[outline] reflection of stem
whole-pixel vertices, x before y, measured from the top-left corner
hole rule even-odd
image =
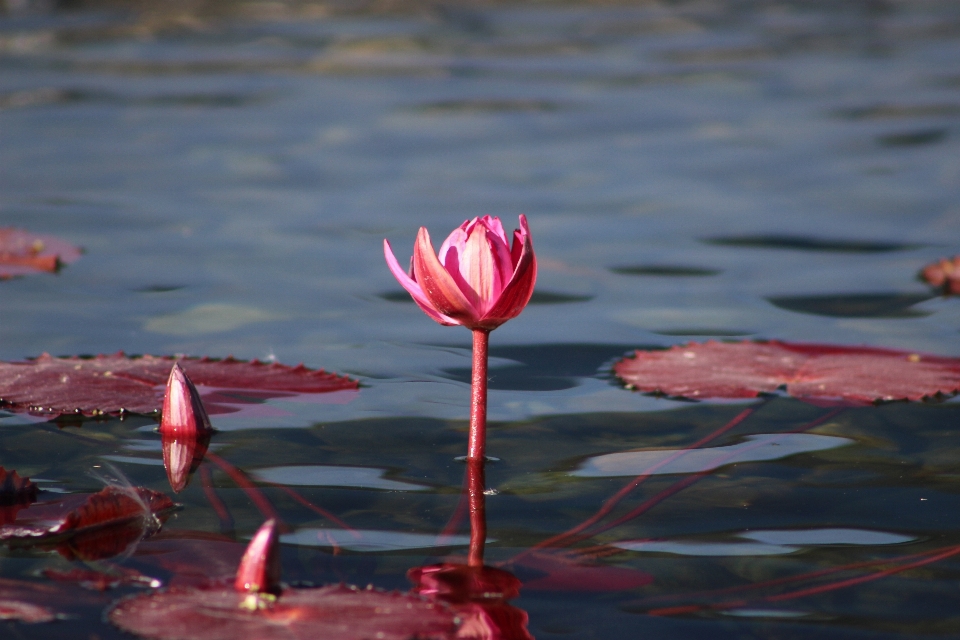
[[[733,453],[719,456],[711,464],[711,468],[689,476],[675,483],[646,501],[625,515],[594,530],[589,535],[582,532],[592,527],[612,511],[614,506],[634,489],[650,477],[655,471],[724,434],[747,418],[767,401],[747,408],[722,427],[689,446],[676,452],[647,469],[607,501],[592,517],[570,530],[534,545],[533,549],[559,545],[563,543],[571,544],[579,540],[602,533],[627,522],[650,510],[667,498],[690,486],[710,474],[719,466],[736,456],[765,444],[761,442]],[[835,417],[846,408],[842,406],[833,409],[816,419],[784,433],[802,433]]]
[[[474,567],[482,567],[484,563],[484,549],[486,537],[485,500],[484,488],[485,490],[484,458],[467,460],[467,475],[466,488],[468,494],[471,530],[468,560],[468,565]]]
[[[777,602],[810,596],[845,588],[880,579],[908,570],[927,565],[960,554],[960,545],[955,545],[903,557],[876,560],[838,567],[828,570],[772,581],[745,586],[736,590],[746,590],[777,583],[793,582],[807,578],[862,567],[903,562],[903,564],[865,575],[779,594],[752,599],[745,599],[708,604],[696,604],[650,609],[645,612],[650,615],[669,615],[686,614],[704,610],[721,610],[749,606],[754,603],[765,602]]]
[[[607,500],[594,515],[572,529],[536,544],[532,548],[541,548],[555,546],[572,538],[576,540],[586,536],[577,536],[597,523],[610,513],[618,503],[659,469],[680,458],[692,450],[697,449],[731,430],[742,422],[767,401],[751,406],[737,414],[734,418],[720,428],[712,432],[684,449],[679,450],[645,470],[616,494]]]
[[[279,528],[283,531],[285,527],[269,500],[243,472],[213,452],[207,451],[206,459],[218,466],[242,489],[266,519],[276,519]]]
[[[487,376],[489,331],[482,329],[473,329],[473,349],[470,424],[467,459],[472,460],[483,460],[485,453],[486,419],[487,407]]]
[[[221,531],[224,533],[232,532],[234,528],[234,521],[228,509],[216,493],[211,474],[208,465],[201,465],[199,471],[202,483],[204,493],[218,517],[220,521]]]

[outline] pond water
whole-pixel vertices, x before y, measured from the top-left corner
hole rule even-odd
[[[324,403],[276,397],[250,410],[215,415],[211,452],[250,475],[290,528],[283,545],[284,580],[408,589],[407,570],[466,553],[467,522],[455,517],[463,479],[469,394],[470,332],[433,323],[404,294],[383,263],[383,237],[405,262],[421,224],[438,240],[467,218],[493,213],[512,229],[520,212],[528,216],[540,267],[535,297],[524,313],[491,334],[490,417],[486,562],[512,572],[525,584],[511,604],[527,612],[535,638],[868,638],[960,635],[956,603],[960,564],[960,403],[894,404],[833,411],[785,397],[735,403],[675,401],[631,393],[612,380],[610,364],[630,350],[710,339],[764,339],[874,346],[959,356],[960,301],[935,295],[915,277],[922,265],[960,250],[960,7],[954,2],[639,3],[634,5],[441,6],[421,13],[338,13],[310,3],[237,3],[218,10],[133,13],[110,3],[63,10],[10,0],[0,22],[0,224],[58,236],[84,248],[83,258],[59,272],[0,282],[0,359],[115,352],[256,358],[331,370],[360,379],[362,389]],[[96,491],[92,469],[111,461],[131,482],[170,494],[153,421],[143,416],[55,426],[0,411],[0,465],[35,479],[49,494]],[[149,560],[185,540],[245,541],[264,520],[249,494],[209,460],[176,500],[184,506],[130,556],[109,561],[170,582],[178,571]],[[103,607],[135,588],[93,593],[71,584],[70,619],[44,624],[0,623],[8,638],[127,638],[102,620]],[[699,452],[679,459],[630,492],[592,535],[533,553],[530,548],[587,520],[641,470],[717,430],[749,406],[754,413]],[[48,584],[41,572],[83,566],[50,551],[16,549],[0,553],[1,577]],[[294,501],[285,486],[343,521],[348,529]]]

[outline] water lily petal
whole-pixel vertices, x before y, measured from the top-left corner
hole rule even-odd
[[[458,325],[459,323],[434,309],[431,302],[424,293],[420,285],[403,270],[396,258],[388,241],[384,239],[384,253],[386,261],[391,272],[404,289],[409,293],[415,302],[427,315],[440,324],[448,326]]]
[[[476,297],[475,306],[482,315],[492,304],[498,298],[504,284],[501,278],[497,257],[494,251],[496,241],[492,232],[484,225],[476,225],[470,234],[460,261],[460,272],[469,287]]]
[[[485,327],[493,328],[518,315],[528,303],[533,292],[537,273],[537,266],[531,238],[525,216],[521,215],[520,220],[521,227],[520,234],[522,238],[521,252],[513,276],[504,289],[496,303],[483,317],[482,322]]]
[[[414,249],[414,262],[417,279],[432,307],[438,312],[451,318],[461,324],[472,327],[480,317],[478,310],[468,301],[453,278],[441,264],[434,251],[426,228],[421,226]]]

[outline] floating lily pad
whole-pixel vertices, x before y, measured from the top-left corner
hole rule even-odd
[[[709,341],[676,346],[661,351],[637,351],[635,357],[623,359],[614,365],[614,371],[629,388],[647,392],[691,398],[748,398],[785,388],[790,395],[801,398],[837,399],[846,403],[859,404],[899,400],[918,400],[952,395],[960,391],[960,359],[875,348],[809,344],[793,344],[775,341],[727,343]]]
[[[45,272],[55,272],[63,265],[76,261],[81,255],[80,249],[53,236],[33,234],[27,231],[13,228],[0,228],[0,279]]]
[[[209,414],[234,412],[236,408],[207,401],[209,394],[230,395],[230,404],[260,403],[269,398],[358,389],[357,381],[321,370],[311,370],[301,365],[293,367],[256,361],[244,362],[229,357],[224,359],[158,357],[154,356],[128,357],[121,352],[113,355],[101,355],[91,358],[58,358],[45,354],[34,360],[24,362],[0,363],[0,408],[53,417],[69,413],[90,416],[130,412],[150,414],[161,410],[164,386],[174,362],[179,362],[196,386],[205,388],[204,399]],[[221,392],[226,389],[245,390],[242,394]]]
[[[447,640],[455,637],[458,617],[445,606],[413,596],[338,585],[312,589],[286,589],[274,600],[237,592],[231,588],[174,588],[122,600],[108,612],[108,619],[119,628],[143,638],[159,640],[295,640],[300,639],[377,640]]]

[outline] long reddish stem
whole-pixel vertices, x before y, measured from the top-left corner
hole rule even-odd
[[[489,331],[481,329],[473,329],[473,340],[472,377],[470,423],[467,460],[485,460],[486,421],[487,407],[487,379]]]
[[[481,459],[467,459],[467,479],[466,483],[468,491],[471,532],[468,559],[468,565],[474,567],[482,567],[484,563],[484,551],[486,536],[485,498],[485,476],[484,469],[485,461]]]

